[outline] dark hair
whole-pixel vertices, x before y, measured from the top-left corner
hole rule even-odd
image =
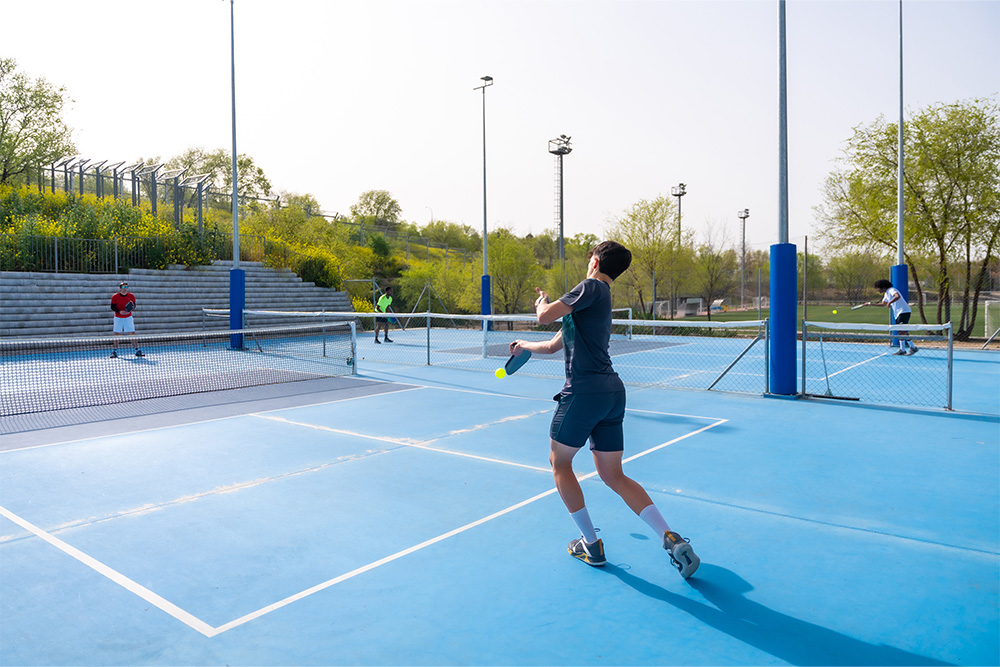
[[[874,283],[874,287],[880,290],[885,290],[893,287],[893,284],[888,280],[884,279],[880,279]]]
[[[632,256],[631,252],[621,244],[614,241],[605,241],[594,247],[588,254],[588,259],[592,256],[598,257],[598,270],[614,280],[627,270],[631,264]]]

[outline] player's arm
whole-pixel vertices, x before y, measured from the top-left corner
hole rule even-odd
[[[568,314],[573,312],[573,308],[558,300],[551,303],[546,292],[538,288],[535,288],[539,295],[534,304],[537,319],[540,324],[550,324]]]
[[[116,302],[116,300],[117,299],[114,297],[118,295],[113,295],[111,299],[111,303],[110,307],[113,312],[117,313],[121,312]]]
[[[519,356],[521,352],[526,350],[534,353],[547,354],[552,354],[561,350],[563,346],[561,330],[554,337],[546,341],[532,341],[516,340],[511,343],[509,348],[512,355]]]

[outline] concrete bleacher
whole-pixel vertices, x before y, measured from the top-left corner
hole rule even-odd
[[[116,292],[119,282],[126,279],[137,300],[135,319],[137,333],[158,333],[200,331],[203,326],[202,308],[228,310],[230,262],[217,261],[214,265],[193,267],[172,267],[165,270],[134,269],[124,275],[11,272],[0,272],[0,337],[54,337],[110,334],[112,327],[111,295]],[[353,310],[350,297],[345,293],[305,282],[290,270],[269,268],[258,262],[240,262],[246,274],[246,309],[259,310],[347,312]],[[300,323],[284,318],[255,317],[252,326]],[[227,318],[213,318],[206,321],[209,329],[226,329],[229,325]]]

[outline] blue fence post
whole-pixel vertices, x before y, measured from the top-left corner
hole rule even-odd
[[[796,358],[797,290],[796,249],[794,244],[780,243],[770,246],[771,276],[770,281],[770,354],[769,387],[770,393],[780,395],[793,395],[797,393]]]

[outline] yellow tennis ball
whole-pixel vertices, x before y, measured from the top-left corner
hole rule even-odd
[[[499,379],[503,379],[506,375],[507,374],[504,368],[498,368],[495,372],[495,376]]]
[[[835,316],[837,314],[837,310],[833,310],[832,312]]]

